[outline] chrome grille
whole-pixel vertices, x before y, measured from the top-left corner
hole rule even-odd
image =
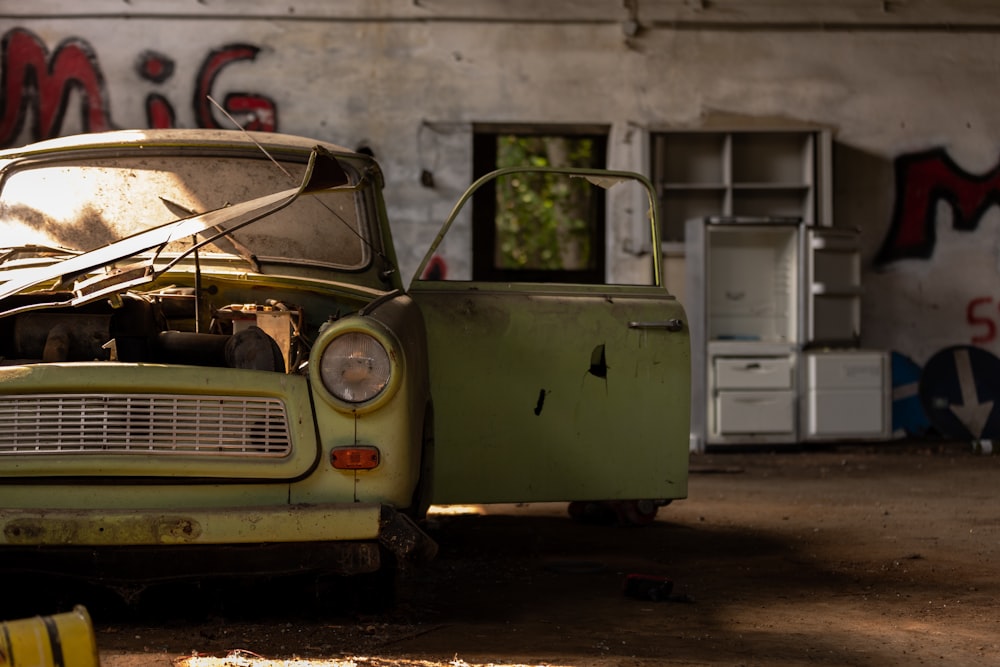
[[[260,397],[153,394],[137,395],[100,394],[0,396],[0,455],[65,454],[106,454],[187,455],[284,458],[292,450],[287,415],[283,402],[278,398]]]

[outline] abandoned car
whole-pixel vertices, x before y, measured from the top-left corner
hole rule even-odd
[[[130,578],[314,571],[353,575],[433,556],[436,546],[419,525],[430,504],[563,501],[624,503],[633,520],[649,520],[660,505],[687,495],[689,351],[684,309],[663,285],[657,252],[648,254],[648,285],[491,282],[422,278],[444,235],[438,237],[409,285],[400,274],[382,195],[383,177],[374,158],[330,144],[286,135],[208,130],[114,131],[50,140],[0,154],[0,569],[64,571],[73,562],[83,576]],[[640,214],[657,248],[656,197],[642,177],[621,172],[564,171],[602,190],[633,179],[644,193]],[[472,195],[465,195],[444,227],[448,230]],[[220,548],[240,557],[205,558]]]

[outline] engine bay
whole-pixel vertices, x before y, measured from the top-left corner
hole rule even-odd
[[[207,307],[196,298],[195,288],[174,287],[147,294],[126,293],[107,300],[96,301],[79,306],[52,306],[71,301],[74,294],[49,292],[14,295],[5,300],[8,315],[0,318],[0,365],[105,361],[174,364],[251,369],[287,373],[296,372],[308,355],[308,345],[303,334],[304,318],[303,309],[272,299],[210,307],[210,321],[204,322],[196,314]]]

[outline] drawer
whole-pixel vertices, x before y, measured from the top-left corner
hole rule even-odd
[[[715,399],[717,434],[786,434],[793,433],[795,428],[795,393],[789,389],[775,391],[720,391]]]
[[[883,437],[886,430],[885,397],[881,389],[867,389],[846,391],[809,391],[807,398],[808,412],[807,422],[808,436],[813,437]]]
[[[883,352],[850,351],[846,352],[812,353],[808,355],[807,363],[808,377],[808,388],[812,390],[835,389],[880,389],[884,386],[887,367],[887,355]]]
[[[728,357],[715,359],[715,389],[792,389],[792,357]]]

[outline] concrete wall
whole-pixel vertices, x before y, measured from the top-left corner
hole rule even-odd
[[[751,122],[816,123],[834,129],[834,224],[861,227],[865,260],[864,345],[895,350],[922,364],[937,351],[954,344],[974,344],[996,353],[1000,348],[1000,304],[998,218],[1000,99],[991,85],[1000,70],[1000,8],[979,1],[773,0],[662,0],[504,1],[417,0],[347,1],[93,0],[83,3],[38,0],[0,5],[3,81],[0,103],[0,146],[90,129],[228,125],[205,98],[211,94],[245,123],[373,149],[387,171],[388,199],[405,276],[414,269],[430,239],[471,176],[471,140],[473,123],[596,123],[611,126],[611,165],[647,171],[648,139],[651,128],[699,127],[720,115]],[[450,271],[467,271],[467,235],[445,249]],[[631,256],[620,251],[631,231],[613,229],[612,265]],[[424,169],[434,172],[434,188],[419,184]]]

